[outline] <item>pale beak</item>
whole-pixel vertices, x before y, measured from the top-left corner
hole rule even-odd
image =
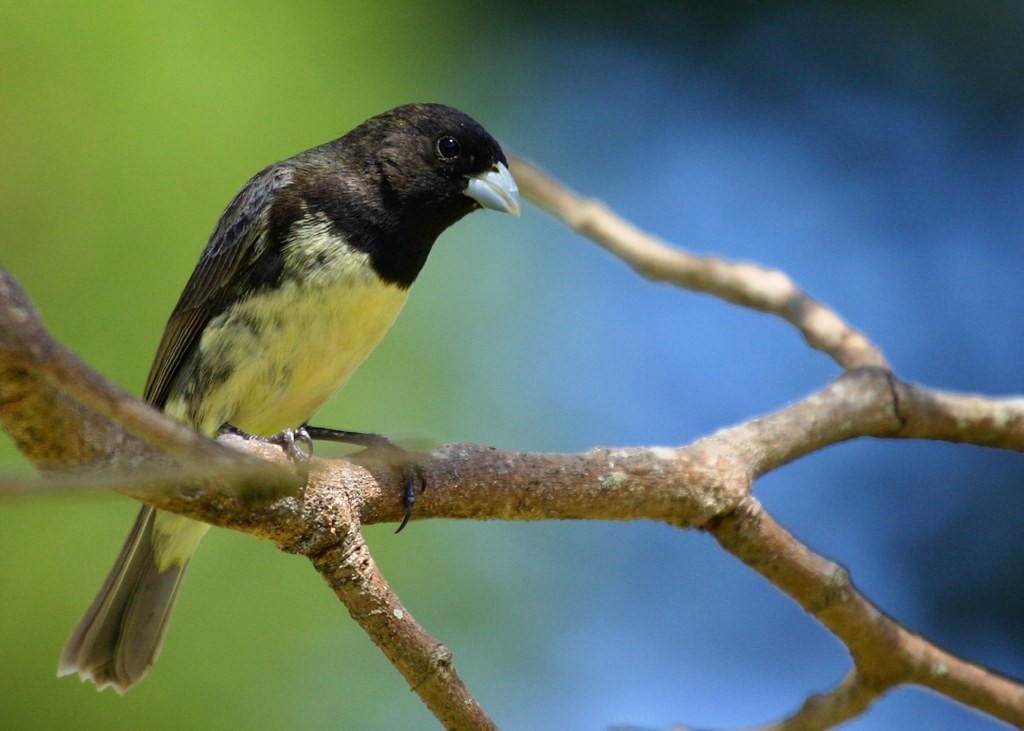
[[[521,214],[521,206],[518,188],[508,169],[505,164],[498,162],[489,171],[475,175],[469,176],[467,186],[464,193],[475,200],[484,208],[517,215]]]

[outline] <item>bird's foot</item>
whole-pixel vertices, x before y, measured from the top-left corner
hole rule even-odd
[[[331,441],[361,446],[365,449],[350,457],[354,462],[384,462],[395,468],[399,473],[403,486],[403,498],[404,516],[395,533],[401,532],[411,518],[417,495],[426,489],[426,481],[423,469],[415,454],[399,446],[384,436],[377,434],[345,431],[307,425],[304,429],[307,437],[313,440]]]
[[[295,469],[298,482],[283,493],[279,485],[275,488],[256,487],[246,482],[239,490],[239,495],[259,501],[266,501],[287,495],[294,495],[296,488],[301,502],[308,481],[309,461],[312,454],[312,445],[311,440],[302,428],[294,430],[287,430],[271,437],[264,437],[248,433],[230,424],[223,424],[217,433],[220,435],[229,434],[239,437],[243,440],[278,446],[283,449]],[[306,445],[306,452],[301,449],[299,445]]]
[[[313,454],[313,440],[304,425],[296,429],[286,429],[270,437],[265,441],[280,446],[294,463],[304,463],[309,461]]]
[[[281,447],[292,462],[296,464],[303,464],[309,461],[313,453],[313,441],[305,426],[294,429],[285,429],[278,433],[269,437],[264,437],[251,434],[226,423],[221,429],[221,433],[230,433],[241,437],[247,440],[255,440]]]

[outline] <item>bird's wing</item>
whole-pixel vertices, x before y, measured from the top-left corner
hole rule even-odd
[[[213,317],[223,310],[232,294],[239,271],[260,256],[268,246],[269,223],[274,202],[279,192],[291,181],[291,169],[278,163],[266,168],[251,179],[234,198],[222,215],[167,324],[145,386],[144,397],[147,402],[162,409],[168,400],[171,387],[180,369],[198,345],[202,332]]]

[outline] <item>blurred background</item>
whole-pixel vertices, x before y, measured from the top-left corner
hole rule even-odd
[[[1024,5],[1017,2],[644,3],[580,2],[199,2],[132,4],[99,1],[0,4],[0,262],[22,282],[55,336],[124,388],[140,392],[163,326],[222,208],[247,178],[266,164],[338,136],[371,115],[408,101],[447,101],[476,117],[505,144],[659,236],[694,250],[781,268],[881,345],[902,377],[934,387],[999,395],[1022,391],[1024,299]],[[597,445],[676,445],[799,399],[837,376],[837,367],[781,322],[710,298],[651,284],[528,205],[521,219],[477,213],[443,236],[394,331],[338,398],[321,412],[318,423],[412,439],[476,441],[510,449],[576,452]],[[793,603],[702,535],[645,523],[488,523],[428,521],[394,537],[392,525],[366,529],[382,568],[417,619],[455,652],[456,665],[485,708],[506,729],[604,729],[614,725],[729,727],[761,723],[792,712],[808,694],[831,688],[850,668],[844,648]],[[304,562],[241,534],[211,531],[191,568],[162,657],[147,680],[124,698],[54,674],[60,649],[113,562],[137,508],[125,497],[93,497],[0,504],[0,716],[4,728],[275,728],[428,729],[437,724]],[[851,570],[855,583],[885,610],[943,646],[1017,677],[1024,675],[1024,456],[932,442],[859,441],[818,453],[759,482],[755,492],[788,530]],[[845,729],[996,729],[1001,725],[920,689],[892,692]],[[0,464],[7,473],[29,469],[7,442],[0,439]]]

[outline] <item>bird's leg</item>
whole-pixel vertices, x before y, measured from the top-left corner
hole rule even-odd
[[[426,489],[426,482],[421,465],[417,461],[414,455],[382,435],[377,434],[346,431],[306,425],[302,428],[308,439],[346,443],[364,447],[362,454],[374,457],[383,456],[386,461],[396,467],[400,472],[404,488],[403,495],[404,516],[396,532],[401,532],[411,517],[417,494]],[[358,453],[353,460],[358,461]]]

